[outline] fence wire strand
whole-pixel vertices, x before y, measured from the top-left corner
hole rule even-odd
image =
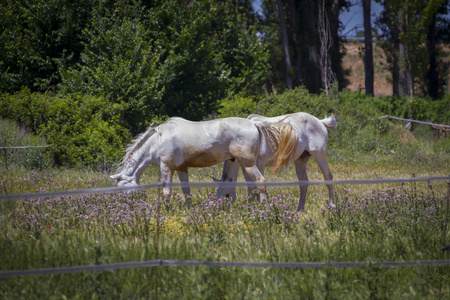
[[[450,265],[450,260],[407,261],[393,261],[371,262],[231,262],[209,261],[194,261],[168,260],[157,259],[146,261],[115,263],[98,265],[89,265],[53,268],[49,268],[26,270],[22,270],[0,271],[0,278],[4,278],[24,276],[53,275],[58,274],[77,273],[81,272],[108,271],[123,269],[143,268],[164,266],[173,267],[221,267],[244,268],[295,268],[299,269],[324,268],[353,268],[376,267],[406,267],[441,266]]]
[[[437,124],[428,122],[421,121],[410,119],[406,119],[392,116],[388,115],[383,116],[379,117],[379,119],[386,118],[390,118],[403,121],[407,121],[409,122],[422,124],[426,125],[435,126],[446,128],[450,128],[450,125]]]
[[[127,187],[116,187],[94,188],[66,191],[60,191],[37,193],[11,194],[0,195],[0,201],[13,200],[21,200],[41,198],[61,197],[78,195],[95,194],[121,192],[127,192],[140,190],[160,188],[169,186],[173,188],[176,187],[189,187],[193,188],[200,187],[246,187],[249,185],[254,185],[256,182],[179,182],[167,183],[160,182],[151,184]],[[329,184],[336,185],[374,184],[391,183],[431,182],[438,181],[450,181],[450,176],[439,176],[435,177],[424,177],[402,178],[387,178],[371,179],[349,180],[307,181],[294,181],[272,182],[266,182],[262,185],[269,186],[279,186],[283,187],[288,186],[306,186],[329,185]]]

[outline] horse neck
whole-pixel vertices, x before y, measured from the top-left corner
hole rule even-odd
[[[133,152],[125,162],[124,160],[124,168],[122,172],[123,173],[128,176],[135,177],[138,183],[141,175],[147,166],[151,164],[157,162],[155,161],[157,146],[157,135],[155,134],[146,139],[146,141],[138,145],[135,145],[132,149]]]
[[[232,181],[236,182],[238,177],[238,174],[240,166],[239,162],[236,160],[226,160],[224,163],[223,172],[221,181],[227,182],[229,181],[233,182]]]

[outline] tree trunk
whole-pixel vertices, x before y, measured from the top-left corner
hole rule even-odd
[[[332,44],[329,50],[329,54],[331,61],[331,68],[336,80],[339,85],[338,89],[339,88],[347,86],[348,80],[346,77],[345,72],[342,66],[343,52],[341,46],[341,39],[339,35],[340,25],[339,15],[343,4],[342,1],[337,0],[333,0],[330,5],[326,5],[327,14],[330,26],[330,35],[332,42]]]
[[[285,65],[286,70],[285,71],[286,85],[287,89],[292,89],[293,87],[293,81],[291,76],[290,75],[291,67],[292,69],[289,48],[289,43],[287,29],[285,16],[284,15],[283,4],[281,0],[277,0],[277,3],[279,15],[280,25],[282,41],[282,46]]]
[[[297,9],[295,3],[297,2],[294,0],[288,0],[289,13],[288,16],[289,22],[293,32],[292,37],[293,44],[294,56],[295,85],[298,86],[303,84],[302,71],[302,58],[299,39],[298,37],[299,31],[299,25],[297,17]]]
[[[325,0],[320,0],[318,7],[318,28],[320,44],[320,63],[322,82],[322,86],[325,90],[328,96],[332,91],[332,86],[336,78],[332,68],[330,53],[330,50],[333,44],[333,40],[331,34],[329,16],[328,18],[329,13],[325,8]]]
[[[306,0],[305,6],[306,8],[306,17],[307,33],[306,33],[308,41],[308,51],[310,63],[310,67],[308,69],[308,79],[309,84],[307,86],[309,91],[313,93],[319,93],[321,88],[321,82],[320,61],[318,41],[317,26],[317,16],[315,12],[315,8],[317,7],[316,1],[312,0]]]
[[[401,13],[399,13],[394,22],[393,26],[393,30],[395,35],[394,40],[395,38],[395,45],[396,49],[395,50],[396,60],[398,71],[398,79],[397,84],[398,96],[402,97],[409,94],[409,89],[410,85],[409,80],[409,72],[407,64],[408,55],[406,46],[400,39],[400,33],[406,34],[406,30],[404,24],[403,17]]]
[[[429,57],[430,68],[427,74],[428,84],[428,93],[432,99],[438,99],[439,95],[439,80],[437,68],[436,51],[436,17],[437,16],[433,15],[433,19],[431,24],[428,30],[427,36]]]
[[[399,29],[396,24],[395,25],[393,21],[389,26],[391,31],[391,36],[393,44],[393,51],[392,55],[393,57],[392,74],[392,78],[393,96],[396,97],[400,97],[399,84],[399,75],[400,71],[399,62],[399,50],[400,46],[399,35]],[[391,1],[387,0],[385,4],[385,9],[389,10],[390,12],[390,2]],[[390,14],[391,19],[393,16],[391,11]]]
[[[399,75],[398,86],[399,96],[401,97],[409,94],[409,73],[406,67],[406,64],[405,59],[407,58],[407,54],[406,47],[403,43],[399,42],[399,52],[398,50],[399,57]]]
[[[363,0],[362,3],[363,7],[364,23],[364,28],[365,48],[364,55],[365,77],[365,83],[366,95],[374,95],[374,81],[373,58],[373,51],[371,17],[371,0]]]

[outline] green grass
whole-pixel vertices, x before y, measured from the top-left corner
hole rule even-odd
[[[156,247],[160,259],[269,262],[313,262],[346,261],[364,262],[442,259],[440,248],[443,236],[444,199],[447,192],[446,182],[436,182],[430,187],[425,183],[398,185],[366,185],[336,186],[336,193],[339,212],[326,208],[327,191],[324,186],[310,187],[305,211],[300,215],[286,211],[295,209],[298,199],[298,189],[293,187],[269,188],[269,196],[280,204],[271,207],[264,203],[249,204],[244,201],[245,191],[238,191],[239,199],[233,204],[217,204],[213,187],[193,190],[193,209],[187,209],[180,190],[176,189],[171,203],[161,202],[157,190],[144,193],[100,195],[2,202],[0,250],[0,271],[16,270],[149,260],[156,259]],[[376,299],[380,298],[427,299],[439,298],[441,274],[443,282],[442,298],[450,298],[450,267],[414,267],[382,268],[377,266],[361,268],[298,269],[252,268],[163,267],[56,275],[7,278],[0,279],[0,295],[5,299],[34,298],[38,299],[61,298],[81,299],[128,298],[142,299],[153,298],[215,298],[224,299],[247,298],[311,298],[315,299],[336,298]],[[22,168],[16,168],[7,172],[1,171],[1,184],[3,193],[18,193],[112,186],[114,182],[104,173],[59,169],[47,171],[28,171]],[[392,163],[389,154],[381,163],[379,157],[366,158],[364,163],[333,157],[330,166],[335,179],[403,177],[445,175],[447,168],[441,161],[449,157],[431,158],[431,162],[406,166]],[[391,193],[382,206],[369,205],[373,210],[351,211],[348,203],[367,203],[367,198],[379,194]],[[388,220],[389,210],[377,215],[374,209],[388,206],[406,211],[413,208],[416,214],[406,214],[397,222],[379,223],[381,219]],[[191,170],[191,181],[211,181],[210,176],[220,177],[220,167]],[[274,174],[267,172],[267,180],[295,180],[293,166],[281,172]],[[142,177],[143,184],[158,181],[158,170],[151,166]],[[321,180],[322,176],[315,162],[311,160],[309,170],[310,180]],[[157,204],[162,215],[159,240],[156,239]],[[431,216],[435,222],[425,223],[425,214],[430,207],[438,208]],[[393,200],[401,196],[407,199],[406,204],[396,204]],[[296,218],[296,222],[285,223],[281,221],[285,217]],[[253,211],[271,210],[265,217]],[[202,216],[202,220],[192,221],[194,216]]]

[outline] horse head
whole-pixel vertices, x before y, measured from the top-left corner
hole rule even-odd
[[[117,174],[110,176],[112,179],[116,179],[116,182],[117,186],[137,186],[139,185],[137,181],[136,182],[136,177],[128,176],[120,173],[118,174]]]
[[[230,185],[219,185],[218,189],[217,190],[217,194],[219,197],[223,196],[227,198],[232,199],[232,201],[235,201],[236,199],[236,192],[234,187]],[[219,183],[230,182],[234,181],[230,178],[228,181],[223,179],[217,179],[213,177],[212,176],[213,181]]]
[[[225,160],[221,179],[211,178],[216,182],[221,183],[237,181],[239,168],[240,168],[240,164],[235,159]],[[236,199],[236,190],[234,186],[230,185],[225,185],[223,184],[218,186],[217,193],[218,196],[224,196],[233,200],[234,202]]]

